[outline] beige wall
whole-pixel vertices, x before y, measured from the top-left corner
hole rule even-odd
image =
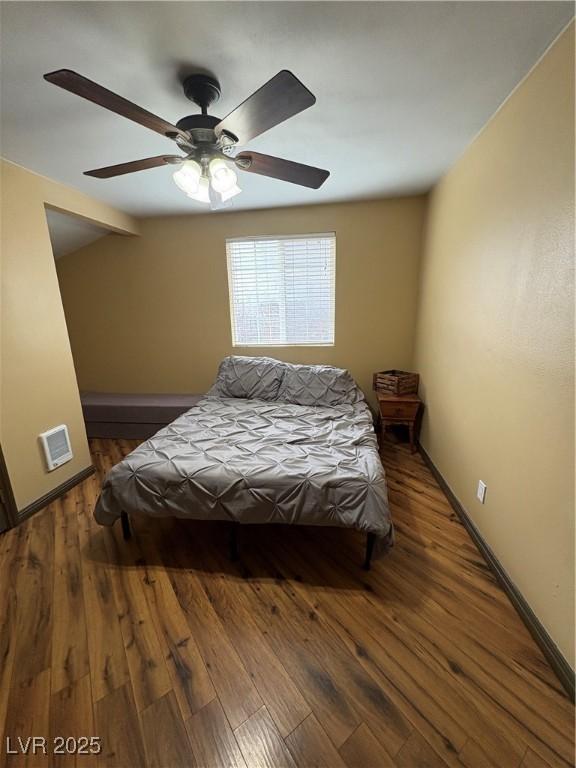
[[[421,375],[427,408],[422,440],[426,449],[544,625],[572,665],[574,658],[574,280],[574,31],[572,26],[557,42],[434,191],[431,201],[422,274],[415,364]],[[474,497],[479,478],[488,484],[484,507]]]
[[[131,218],[70,188],[65,187],[3,160],[0,171],[1,195],[1,339],[0,438],[17,505],[21,509],[47,493],[90,464],[75,375],[45,214],[45,205],[74,214],[119,232],[136,233],[137,225]],[[45,469],[37,434],[61,423],[68,424],[74,456],[72,461],[49,473]]]
[[[213,382],[219,360],[232,352],[225,247],[226,237],[335,231],[337,239],[336,298],[336,343],[334,347],[235,348],[236,354],[266,354],[295,362],[322,362],[348,367],[364,389],[370,393],[372,372],[391,366],[408,367],[412,359],[418,270],[426,198],[419,197],[356,203],[152,219],[141,221],[141,237],[134,240],[108,237],[58,260],[58,270],[80,388],[103,391],[204,392]]]

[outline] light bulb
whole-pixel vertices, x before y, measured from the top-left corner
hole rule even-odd
[[[184,192],[190,196],[197,192],[199,188],[199,184],[201,177],[202,170],[200,165],[194,160],[185,160],[180,169],[173,174],[173,179],[177,186]]]
[[[209,167],[212,187],[216,191],[222,194],[236,186],[237,176],[233,169],[229,167],[225,160],[220,158],[216,158],[210,161]]]
[[[191,194],[187,194],[190,198],[203,203],[210,203],[209,189],[210,185],[209,180],[207,176],[201,176],[199,180],[198,185],[197,191]]]
[[[240,187],[235,183],[233,187],[230,188],[224,192],[221,192],[221,198],[223,202],[224,202],[232,198],[238,194],[242,191]]]

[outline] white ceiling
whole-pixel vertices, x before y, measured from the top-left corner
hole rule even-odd
[[[257,208],[404,194],[427,190],[454,161],[571,18],[572,2],[509,2],[3,2],[1,8],[2,156],[138,215],[205,212],[205,208],[182,194],[171,181],[172,168],[164,167],[106,181],[82,176],[84,170],[174,151],[173,142],[43,81],[42,74],[61,68],[73,69],[172,122],[197,110],[181,92],[178,73],[199,68],[210,70],[221,80],[223,98],[211,111],[221,118],[280,69],[289,68],[316,94],[318,104],[251,142],[251,149],[330,169],[332,177],[317,191],[249,174],[240,174],[244,194],[236,198],[234,208]]]
[[[46,216],[53,253],[57,259],[111,233],[107,229],[97,226],[75,216],[46,208]]]

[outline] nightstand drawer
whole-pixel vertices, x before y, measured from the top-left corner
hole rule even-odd
[[[409,428],[410,448],[413,453],[416,449],[417,433],[419,425],[419,421],[418,417],[423,405],[417,394],[394,395],[386,393],[377,392],[377,396],[380,414],[380,436],[383,436],[387,426],[391,426],[403,424]]]
[[[416,417],[419,407],[419,402],[408,402],[404,403],[380,401],[379,405],[381,416],[386,419],[396,419],[400,420],[404,419],[411,420]]]

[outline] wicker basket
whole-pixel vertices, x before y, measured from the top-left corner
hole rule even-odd
[[[418,392],[419,378],[419,374],[397,370],[394,369],[375,373],[373,376],[373,388],[375,391],[395,395],[400,395],[415,394]]]

